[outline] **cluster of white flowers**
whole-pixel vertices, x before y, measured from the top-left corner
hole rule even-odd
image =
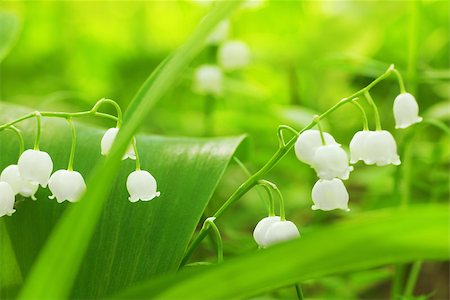
[[[82,197],[86,190],[86,185],[83,176],[77,171],[62,169],[55,171],[52,175],[53,169],[53,162],[49,154],[46,152],[38,150],[28,149],[21,154],[17,164],[10,165],[1,172],[0,179],[0,217],[7,215],[11,216],[15,211],[14,207],[15,203],[15,196],[19,194],[25,197],[31,197],[31,199],[36,200],[35,195],[38,189],[39,185],[44,188],[48,186],[51,193],[50,199],[55,199],[59,204],[65,201],[76,202]],[[157,189],[156,179],[149,172],[138,169],[130,174],[127,179],[126,185],[130,195],[129,200],[134,203],[139,200],[148,201],[160,195]],[[101,154],[107,156],[118,132],[119,128],[110,128],[104,134],[101,141]],[[135,160],[136,156],[133,146],[130,145],[123,159],[129,158]]]
[[[230,24],[230,20],[224,20],[217,26],[207,40],[207,43],[212,47],[218,47],[217,54],[217,63],[212,63],[200,65],[195,71],[193,89],[197,94],[206,95],[220,96],[223,92],[223,86],[224,72],[241,70],[247,66],[250,62],[250,50],[246,43],[238,40],[229,40]]]

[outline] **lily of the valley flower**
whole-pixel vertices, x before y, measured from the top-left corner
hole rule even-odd
[[[254,230],[253,235],[256,242],[260,247],[265,248],[271,245],[296,238],[296,237],[300,236],[299,232],[296,226],[293,222],[289,221],[282,221],[279,216],[271,216],[265,218],[258,222]]]
[[[129,200],[132,202],[136,202],[139,200],[145,201],[149,201],[160,195],[160,192],[157,192],[157,184],[155,179],[149,172],[141,170],[132,172],[128,177],[126,184],[128,191],[130,195]]]
[[[5,215],[10,216],[15,212],[14,205],[15,201],[15,197],[14,192],[10,185],[6,182],[0,181],[0,217],[5,216]]]
[[[250,51],[247,45],[240,41],[228,41],[222,44],[218,51],[218,60],[219,64],[224,70],[229,71],[239,70],[242,69],[248,65],[250,61]]]
[[[207,40],[207,43],[211,45],[216,45],[221,43],[227,39],[229,31],[230,25],[230,24],[229,20],[224,20],[218,24],[214,30],[209,36]]]
[[[48,198],[52,199],[56,198],[57,202],[61,203],[66,200],[70,202],[77,202],[81,197],[84,193],[86,189],[86,185],[84,180],[82,176],[79,172],[66,170],[57,170],[50,178],[49,181],[49,188],[53,195]]]
[[[349,211],[348,206],[349,196],[347,191],[343,183],[340,179],[335,178],[330,180],[325,180],[321,179],[317,181],[312,190],[312,199],[314,203],[312,207],[313,210],[321,210],[328,211],[336,209],[340,209],[344,210]]]
[[[44,188],[47,186],[49,178],[52,172],[53,168],[53,163],[51,158],[48,153],[41,151],[28,149],[22,153],[18,161],[18,167],[20,174],[22,178],[31,182],[40,184]]]
[[[390,164],[396,165],[400,165],[401,162],[397,153],[397,146],[395,140],[390,132],[383,130],[379,131],[361,131],[356,133],[350,144],[351,162],[355,164],[358,160],[362,160],[369,165],[375,164],[378,166],[382,166]]]
[[[106,156],[110,151],[112,146],[119,131],[119,128],[109,128],[105,133],[102,138],[101,143],[101,154]],[[137,159],[136,158],[136,157],[132,144],[130,144],[126,152],[122,158],[123,160],[129,158],[133,160]]]
[[[211,95],[218,96],[222,94],[222,71],[218,66],[214,65],[202,65],[197,68],[195,72],[194,85],[193,89],[198,93],[202,95]]]
[[[347,154],[339,145],[335,144],[320,146],[316,149],[312,165],[316,171],[319,178],[329,180],[335,178],[340,178],[345,180],[349,178],[349,173],[353,170],[353,166],[349,166],[349,162]]]
[[[314,161],[314,156],[316,151],[318,147],[322,146],[322,142],[319,130],[307,130],[300,134],[296,142],[295,147],[295,151],[297,158],[301,161],[310,165],[312,165]],[[332,136],[328,132],[323,132],[324,139],[327,146],[333,144],[338,145]]]
[[[3,170],[0,176],[0,180],[8,183],[11,187],[15,195],[19,194],[25,197],[30,197],[34,200],[36,199],[34,196],[38,188],[38,183],[34,183],[24,179],[20,176],[19,169],[17,165],[10,165]]]
[[[414,96],[408,93],[401,93],[395,98],[393,108],[394,116],[396,124],[396,128],[402,128],[400,129],[406,128],[413,124],[418,123],[422,121],[422,117],[418,116],[419,111],[419,107],[417,102]]]

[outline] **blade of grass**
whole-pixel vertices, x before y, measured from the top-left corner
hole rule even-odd
[[[81,201],[67,210],[53,232],[38,258],[19,296],[20,299],[41,298],[65,298],[69,295],[85,252],[98,220],[103,206],[110,191],[110,186],[119,167],[120,162],[130,140],[150,110],[181,74],[183,70],[201,49],[205,40],[218,23],[243,1],[225,1],[217,4],[215,8],[203,21],[186,43],[181,47],[156,70],[145,82],[134,98],[124,117],[124,123],[120,131],[108,157],[97,164],[88,181],[89,189]]]

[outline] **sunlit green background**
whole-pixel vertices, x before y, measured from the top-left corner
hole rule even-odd
[[[231,38],[247,42],[252,52],[252,62],[246,70],[226,74],[224,95],[217,104],[211,131],[214,136],[248,134],[252,150],[242,158],[252,171],[261,166],[277,148],[276,128],[280,124],[287,124],[300,129],[309,122],[315,113],[320,113],[339,100],[366,85],[393,63],[404,76],[407,89],[416,96],[423,116],[448,122],[450,118],[449,90],[449,1],[268,1],[256,9],[242,9],[231,15]],[[88,109],[101,97],[113,98],[125,109],[144,80],[164,58],[181,45],[208,10],[209,6],[187,1],[106,1],[90,2],[68,1],[42,2],[0,2],[0,10],[17,16],[20,24],[15,44],[1,64],[0,100],[27,106],[31,109],[76,111]],[[396,81],[388,80],[373,90],[374,100],[379,104],[383,127],[393,132],[402,154],[404,137],[411,131],[420,129],[414,137],[410,164],[410,202],[428,202],[449,201],[449,140],[434,128],[417,126],[401,131],[395,130],[392,112],[393,100],[399,91]],[[204,136],[204,97],[195,94],[192,89],[193,71],[198,64],[215,62],[210,49],[205,49],[148,117],[143,131],[154,134],[178,136]],[[292,152],[271,174],[269,178],[280,187],[287,201],[287,214],[299,227],[303,235],[312,227],[346,217],[342,212],[323,213],[311,211],[310,190],[316,179],[313,170],[297,161]],[[346,184],[349,190],[352,212],[398,205],[405,190],[404,167],[369,167],[358,164]],[[307,296],[351,298],[355,297],[382,298],[388,295],[392,268],[387,268],[323,279],[307,283],[304,288]],[[265,207],[257,193],[251,192],[218,222],[225,239],[226,256],[253,251],[254,245],[250,233],[257,221],[265,215]],[[356,108],[349,106],[332,115],[325,126],[345,148],[355,131],[361,130],[361,119]],[[425,264],[417,290],[423,294],[435,292],[436,299],[448,298],[448,265]],[[231,165],[208,210],[213,212],[245,178],[245,174],[235,165]],[[210,245],[206,243],[198,255],[203,257],[214,256]],[[292,297],[293,290],[288,289],[274,292],[272,297]]]

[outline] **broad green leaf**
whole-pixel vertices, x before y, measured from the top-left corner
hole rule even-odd
[[[114,298],[198,299],[230,299],[247,297],[306,280],[339,273],[357,271],[389,264],[419,260],[449,260],[448,226],[449,214],[447,205],[434,204],[432,205],[420,205],[402,210],[394,208],[360,214],[345,221],[328,226],[308,231],[308,235],[303,235],[300,239],[279,245],[238,258],[213,267],[200,269],[193,272],[185,271],[175,275],[168,276],[157,281],[146,281],[112,298]]]
[[[0,298],[2,299],[11,298],[14,293],[22,283],[22,276],[10,238],[5,226],[3,220],[0,220]]]
[[[185,249],[206,206],[233,153],[243,138],[216,138],[206,139],[184,138],[168,138],[155,136],[137,135],[138,147],[141,158],[142,169],[150,171],[156,178],[161,196],[153,201],[133,203],[129,202],[125,184],[128,174],[134,171],[134,162],[130,160],[123,161],[112,185],[110,197],[108,203],[103,209],[92,239],[82,260],[81,267],[71,297],[81,298],[100,297],[141,280],[177,270]],[[59,203],[48,199],[50,192],[41,188],[37,196],[39,200],[21,199],[14,216],[4,217],[21,270],[26,277],[39,252],[65,209],[79,204]],[[65,120],[45,119],[41,149],[50,153],[54,161],[55,169],[66,168],[69,153],[71,137]],[[91,173],[93,165],[101,158],[99,144],[105,130],[84,125],[78,125],[78,142],[74,169],[87,176]],[[0,136],[0,168],[17,162],[17,142],[12,134]],[[16,107],[2,104],[0,120],[24,114],[24,110],[18,111]],[[34,135],[34,122],[27,122],[23,128],[26,134],[26,140],[30,146]],[[62,254],[71,249],[64,249]]]
[[[211,13],[204,19],[185,44],[159,66],[145,82],[132,101],[125,115],[124,123],[111,150],[110,155],[97,163],[88,181],[90,188],[79,204],[68,209],[56,226],[43,249],[27,279],[20,295],[21,299],[34,298],[62,298],[68,296],[81,264],[109,193],[119,168],[121,158],[134,134],[146,119],[149,111],[173,85],[188,65],[203,47],[205,41],[217,24],[239,5],[241,1],[225,1],[217,4]]]
[[[19,29],[19,22],[16,16],[9,13],[3,12],[0,11],[0,64],[10,51],[16,39]]]

